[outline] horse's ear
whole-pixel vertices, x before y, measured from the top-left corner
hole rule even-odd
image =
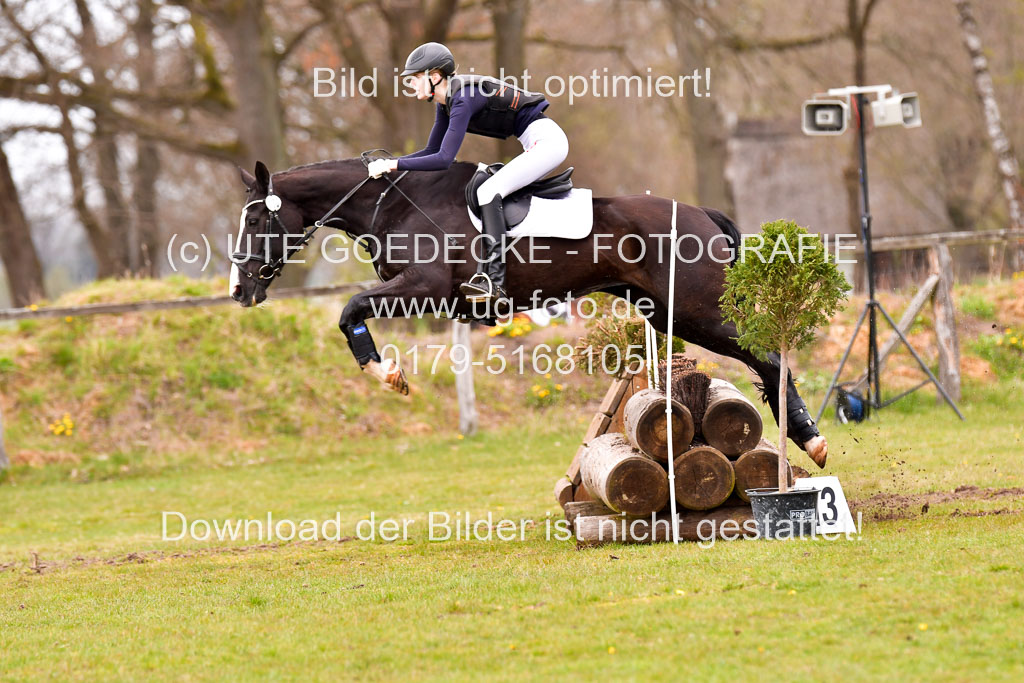
[[[255,177],[242,168],[238,167],[241,179],[246,188],[251,191],[257,182]]]
[[[270,173],[265,164],[261,161],[257,161],[255,168],[255,177],[258,187],[261,192],[265,192],[268,190],[270,181]]]

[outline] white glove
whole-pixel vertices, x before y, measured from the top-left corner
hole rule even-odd
[[[393,168],[395,163],[394,159],[375,159],[368,164],[368,175],[373,178],[379,178],[382,174],[390,172]]]

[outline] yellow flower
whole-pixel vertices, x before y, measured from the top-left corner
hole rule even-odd
[[[796,590],[795,589],[791,589],[788,591],[788,595],[794,595],[796,594]]]
[[[37,311],[38,309],[39,308],[37,304],[32,304],[28,306],[28,309],[32,311]]]
[[[611,654],[615,654],[616,652],[616,648],[613,646],[609,646],[608,649],[608,653]]]
[[[555,387],[556,390],[561,391],[563,390],[563,385],[561,384],[556,384]]]
[[[676,589],[675,593],[678,595],[685,595],[686,593],[686,591],[682,589]]]
[[[516,650],[516,647],[518,647],[514,644],[509,644],[509,650],[512,651]]]
[[[1011,345],[1016,345],[1018,342],[1018,338],[1014,336],[1015,337],[1011,337],[1009,341]]]
[[[545,389],[538,393],[539,398],[544,398],[550,394],[550,391]]]
[[[928,626],[926,623],[919,623],[917,628],[921,631],[923,631],[927,630]]]
[[[73,319],[72,316],[66,316],[65,319],[65,321],[70,323]]]
[[[552,375],[549,373],[547,373],[544,375],[545,379],[551,379]]]
[[[536,392],[539,391],[540,391],[541,387],[540,386],[535,384],[535,385],[532,386],[532,391]]]

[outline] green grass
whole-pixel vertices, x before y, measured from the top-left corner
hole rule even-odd
[[[561,518],[550,489],[571,458],[608,381],[599,377],[543,377],[476,374],[485,431],[463,440],[453,433],[454,397],[451,371],[411,378],[419,392],[406,399],[380,390],[359,373],[335,328],[340,302],[279,302],[252,312],[230,308],[21,323],[0,329],[0,392],[13,468],[0,476],[0,679],[247,679],[598,679],[659,680],[684,677],[732,681],[772,674],[790,679],[1020,680],[1024,675],[1024,495],[1024,413],[1020,319],[1021,283],[960,287],[963,296],[997,303],[994,323],[979,305],[960,320],[982,332],[962,336],[961,347],[992,370],[964,380],[963,423],[926,388],[898,402],[864,425],[821,425],[831,444],[829,466],[864,515],[862,536],[855,540],[623,546],[577,549],[572,541],[546,539],[546,523]],[[338,519],[347,538],[365,518],[413,520],[406,541],[289,542],[161,540],[161,511],[180,511],[190,519]],[[523,541],[427,540],[429,512],[534,521]],[[212,294],[223,285],[172,278],[165,281],[102,282],[64,296],[62,304]],[[802,394],[815,410],[837,359],[813,350],[799,357]],[[415,336],[378,333],[379,343],[444,343],[449,337],[420,328]],[[752,396],[751,381],[731,365],[717,369]],[[52,433],[67,413],[74,436]],[[951,494],[962,485],[1004,491],[994,498],[974,489]],[[895,360],[886,387],[914,380],[897,374]],[[556,329],[546,341],[573,343],[566,331]],[[775,438],[774,422],[762,404],[767,438]],[[849,307],[840,322],[848,327],[856,307]],[[792,461],[814,469],[798,450]]]
[[[578,550],[572,542],[545,539],[545,520],[558,518],[549,488],[571,456],[583,426],[552,421],[540,413],[507,428],[464,439],[442,436],[365,439],[313,445],[294,439],[289,450],[260,453],[266,461],[182,468],[84,483],[14,478],[3,487],[0,506],[0,610],[1,671],[10,678],[61,677],[437,679],[550,677],[657,679],[686,676],[723,680],[778,670],[789,678],[1018,679],[1024,674],[1024,639],[1018,627],[1024,617],[1024,502],[1019,495],[938,503],[883,522],[868,508],[860,540],[720,543],[712,548],[620,545]],[[833,448],[828,473],[839,474],[850,499],[951,490],[963,484],[999,488],[1024,486],[1018,454],[1024,447],[1024,394],[1019,384],[965,387],[965,425],[921,391],[864,426],[825,427]],[[340,515],[345,536],[371,511],[376,520],[413,518],[409,540],[293,543],[257,547],[257,542],[160,541],[162,510],[179,510],[191,520],[260,517],[321,520]],[[430,510],[537,522],[522,541],[427,541],[425,528]]]

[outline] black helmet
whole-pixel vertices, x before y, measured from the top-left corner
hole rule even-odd
[[[439,70],[446,77],[455,74],[455,62],[452,53],[445,45],[435,42],[430,42],[421,45],[414,49],[407,58],[405,69],[401,74],[402,77],[434,69]]]

